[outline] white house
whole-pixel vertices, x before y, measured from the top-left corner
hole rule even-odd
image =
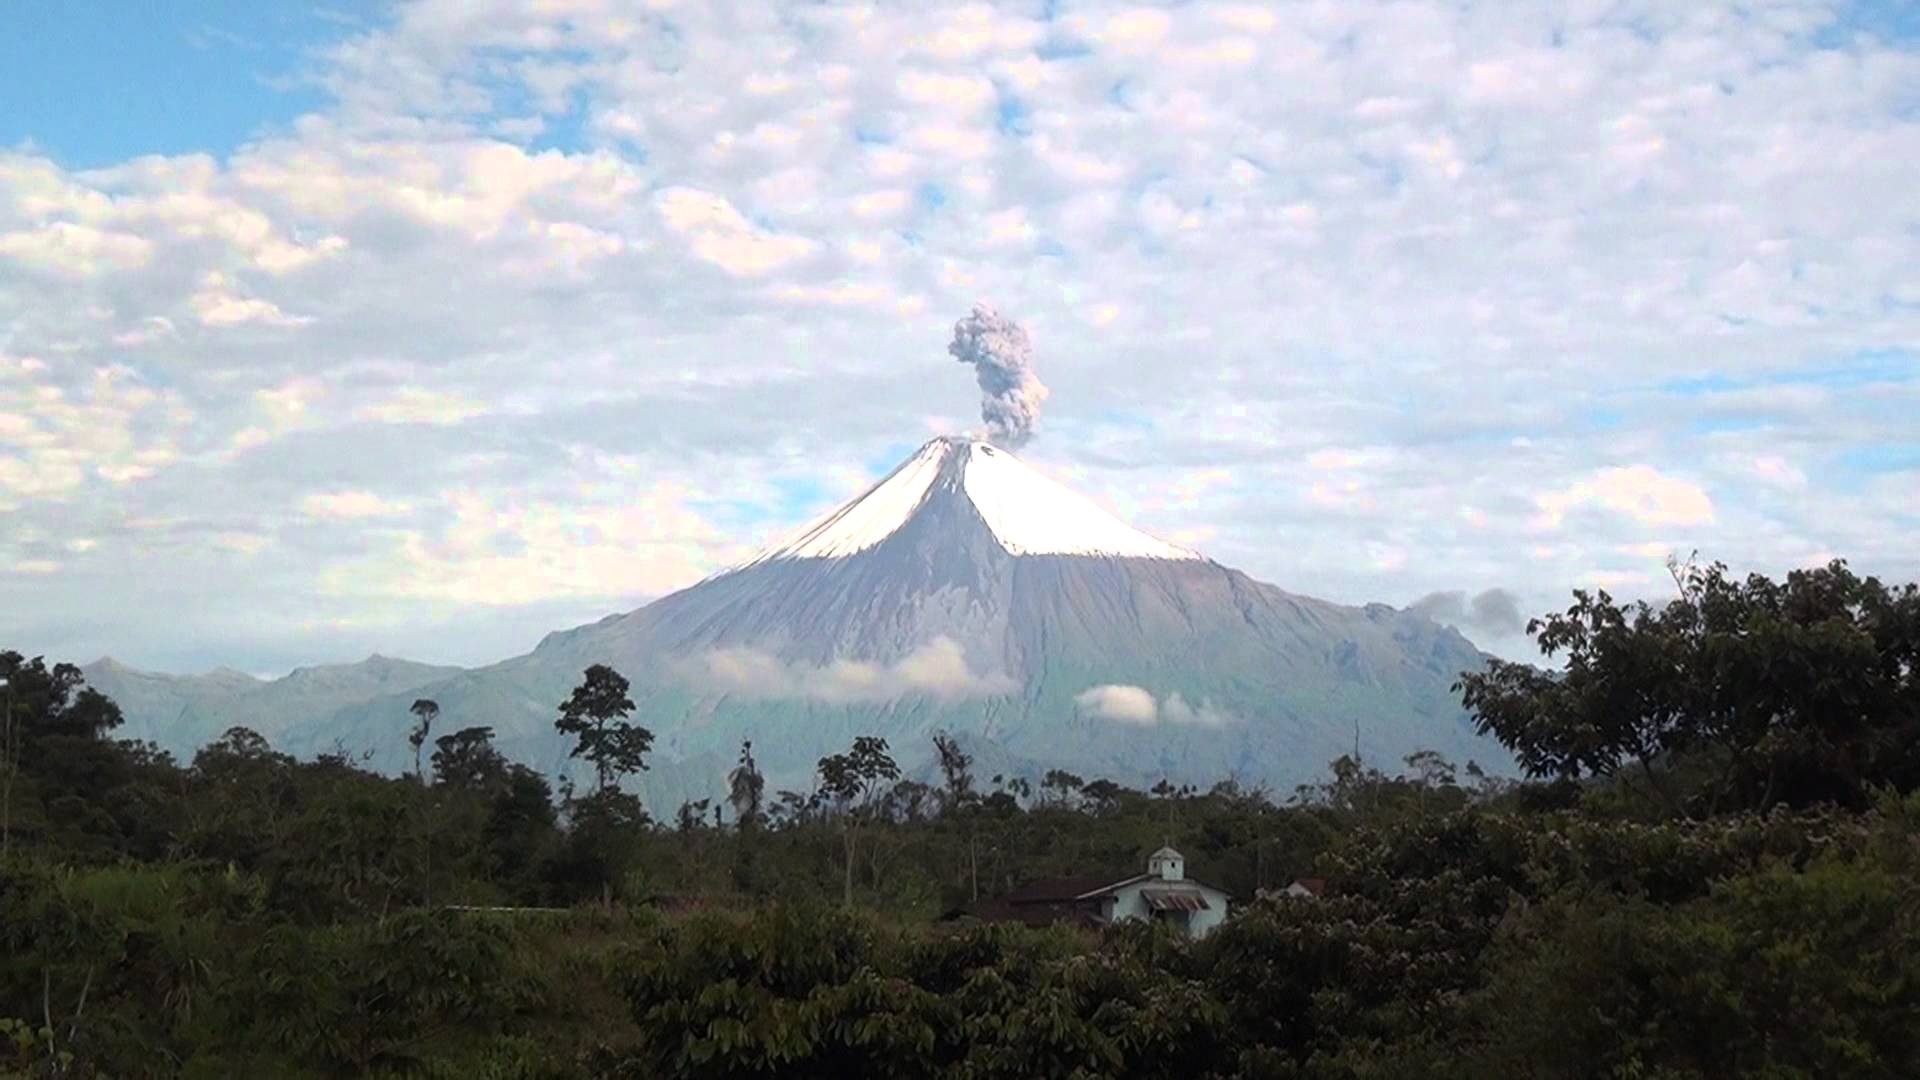
[[[1148,857],[1146,873],[1108,882],[1098,877],[1059,878],[1029,883],[1000,899],[976,906],[972,914],[994,920],[1019,921],[1034,925],[1061,922],[1103,925],[1125,920],[1157,921],[1174,925],[1191,938],[1202,938],[1226,920],[1231,897],[1226,891],[1185,876],[1184,856],[1170,847],[1163,847]]]

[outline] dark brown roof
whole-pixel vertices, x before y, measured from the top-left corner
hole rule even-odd
[[[1109,875],[1078,875],[1037,880],[1025,883],[1000,898],[1011,905],[1070,901],[1101,891],[1121,880]]]
[[[971,904],[957,912],[956,916],[972,916],[988,922],[1015,922],[1034,927],[1062,924],[1096,927],[1103,924],[1098,908],[1092,904],[1067,901],[1033,902],[1019,904],[1009,903],[1003,898],[995,898]]]

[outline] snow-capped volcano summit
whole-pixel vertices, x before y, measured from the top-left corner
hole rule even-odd
[[[775,560],[843,557],[875,547],[904,527],[933,502],[963,499],[982,520],[996,542],[1010,555],[1067,555],[1162,559],[1197,559],[1201,556],[1136,530],[1080,494],[1044,476],[1005,449],[977,439],[944,435],[930,441],[867,492],[803,527],[794,537],[761,553],[749,564]]]

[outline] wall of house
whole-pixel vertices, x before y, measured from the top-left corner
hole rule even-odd
[[[1189,917],[1189,935],[1196,938],[1205,936],[1221,925],[1227,917],[1229,901],[1228,895],[1220,891],[1202,886],[1201,890],[1206,897],[1209,906],[1207,910],[1191,913]]]
[[[1149,920],[1152,913],[1142,894],[1146,888],[1166,888],[1168,883],[1157,879],[1149,879],[1127,885],[1116,891],[1105,907],[1103,913],[1110,922],[1124,919]],[[1188,913],[1188,935],[1195,938],[1203,937],[1224,922],[1228,911],[1229,897],[1224,892],[1190,881],[1181,883],[1186,887],[1199,891],[1209,904],[1206,910]]]

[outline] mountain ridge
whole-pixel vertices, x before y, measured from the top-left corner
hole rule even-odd
[[[945,436],[931,441],[864,493],[746,561],[637,609],[545,635],[531,652],[479,668],[432,671],[418,664],[384,687],[366,671],[339,674],[340,693],[301,699],[276,680],[279,707],[306,711],[269,736],[295,752],[364,747],[386,768],[411,759],[403,744],[415,695],[438,700],[443,731],[481,723],[496,728],[501,750],[555,774],[569,771],[568,749],[551,730],[557,706],[590,663],[609,663],[632,680],[639,721],[656,731],[655,766],[637,785],[655,807],[717,794],[740,741],[750,737],[772,784],[806,788],[814,762],[862,733],[887,736],[905,765],[924,764],[932,731],[953,732],[991,758],[1107,776],[1126,783],[1209,782],[1231,775],[1281,788],[1307,780],[1356,743],[1377,759],[1429,748],[1501,769],[1505,753],[1473,731],[1450,688],[1457,676],[1485,659],[1459,632],[1387,605],[1345,606],[1289,592],[1142,533],[987,442]]]

